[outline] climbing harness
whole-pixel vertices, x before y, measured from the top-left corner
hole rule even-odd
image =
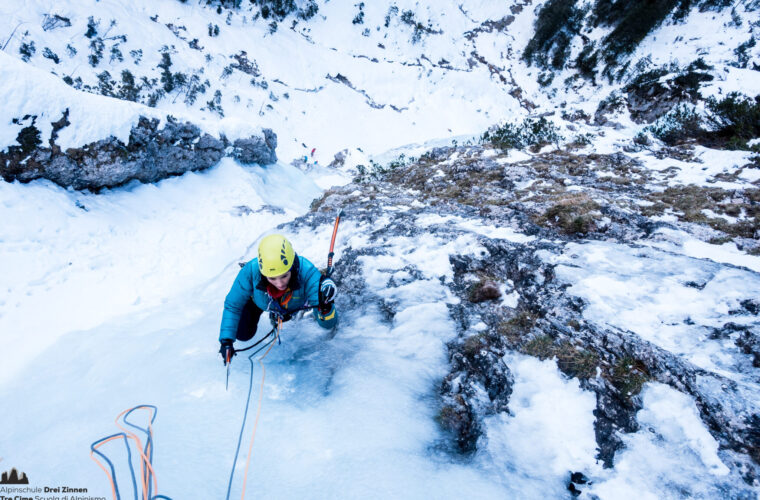
[[[152,465],[153,455],[153,433],[152,426],[157,416],[157,408],[152,405],[138,405],[119,414],[115,421],[121,432],[99,439],[91,444],[91,457],[101,469],[105,472],[109,479],[115,500],[121,500],[121,494],[117,482],[115,468],[108,456],[98,450],[103,445],[114,440],[123,439],[126,448],[134,496],[134,500],[138,499],[138,486],[135,472],[132,462],[132,453],[128,440],[134,440],[140,455],[140,483],[142,493],[141,500],[156,500],[160,499],[172,500],[168,497],[157,494],[158,488],[156,475]],[[148,410],[152,412],[147,428],[141,427],[129,421],[130,415],[137,410]],[[147,438],[144,448],[139,437],[119,423],[119,419],[122,419],[123,423],[146,434]],[[94,456],[100,456],[109,465],[110,473]]]

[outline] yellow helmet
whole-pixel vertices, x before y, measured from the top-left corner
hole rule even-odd
[[[260,273],[266,277],[275,277],[280,276],[288,272],[294,263],[295,253],[289,241],[283,236],[279,234],[273,234],[267,236],[261,240],[258,249],[258,262]]]

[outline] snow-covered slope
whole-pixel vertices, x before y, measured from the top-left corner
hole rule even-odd
[[[73,148],[112,135],[124,141],[139,117],[175,118],[232,141],[271,127],[278,136],[278,164],[247,167],[228,157],[208,170],[145,185],[136,182],[96,194],[63,189],[47,181],[0,183],[0,398],[9,409],[0,413],[0,469],[18,467],[38,486],[86,487],[92,497],[111,497],[106,475],[87,457],[90,442],[117,431],[112,418],[140,402],[157,405],[155,461],[159,492],[173,498],[225,498],[251,373],[246,357],[234,358],[227,392],[216,341],[223,299],[242,261],[253,258],[257,239],[281,224],[299,253],[323,265],[336,208],[349,208],[339,231],[337,254],[341,324],[336,332],[323,333],[309,319],[288,323],[271,353],[248,483],[249,498],[538,498],[567,496],[571,473],[583,473],[593,484],[573,483],[586,498],[750,498],[758,496],[758,444],[757,310],[760,264],[755,206],[760,175],[751,152],[635,143],[642,129],[623,106],[610,114],[604,127],[591,121],[601,101],[626,83],[579,80],[570,66],[543,87],[541,71],[520,60],[543,2],[448,1],[321,2],[314,18],[262,19],[255,5],[219,10],[200,1],[8,0],[0,8],[0,84],[6,93],[0,112],[0,150],[12,145],[33,114],[44,143],[67,108],[71,125],[59,131],[57,145]],[[731,66],[734,46],[758,28],[744,2],[735,19],[730,10],[692,13],[679,23],[665,23],[643,40],[631,60],[650,59],[652,67],[704,58],[716,79],[702,86],[704,96],[760,92],[758,71]],[[564,137],[555,156],[550,145],[519,152],[471,146],[427,150],[471,141],[496,122],[518,123],[527,115],[545,115]],[[251,411],[231,493],[239,496],[261,373],[256,363]],[[125,456],[120,444],[105,448],[116,463],[123,496],[131,496]],[[471,286],[496,279],[499,300],[470,303]],[[361,163],[366,181],[345,185]],[[327,168],[337,153],[347,150],[347,159]],[[576,355],[595,366],[578,370]],[[596,42],[607,33],[602,29],[586,35]]]
[[[4,278],[0,301],[3,307],[0,328],[3,332],[2,370],[0,377],[5,382],[21,367],[28,366],[31,357],[47,348],[65,334],[84,335],[70,333],[89,329],[115,317],[128,318],[166,302],[173,296],[210,279],[235,260],[257,235],[307,209],[309,199],[320,192],[316,185],[295,168],[282,166],[275,173],[259,168],[245,170],[231,160],[226,160],[208,172],[166,180],[156,186],[137,184],[101,195],[63,191],[50,183],[34,183],[27,185],[0,184],[2,217],[5,222],[0,250]],[[271,189],[272,185],[278,186],[276,196]]]
[[[198,76],[198,87],[209,81],[191,105],[188,96],[189,87],[179,87],[157,101],[158,110],[183,118],[189,115],[206,131],[224,133],[231,139],[247,135],[252,125],[272,127],[280,137],[278,153],[289,162],[316,147],[318,161],[329,163],[336,151],[358,148],[369,154],[379,153],[396,146],[435,138],[477,134],[503,116],[519,113],[517,100],[508,93],[513,87],[505,86],[486,66],[473,59],[474,44],[464,34],[487,20],[508,16],[510,6],[479,2],[460,10],[454,1],[421,6],[411,1],[394,3],[396,11],[389,11],[389,5],[366,4],[363,24],[352,24],[353,7],[335,1],[321,4],[318,16],[308,22],[287,18],[273,34],[269,22],[254,17],[250,10],[219,14],[212,8],[178,2],[134,2],[98,1],[74,2],[52,6],[46,0],[14,0],[5,4],[0,32],[9,32],[21,25],[5,51],[16,55],[24,43],[35,43],[35,51],[28,63],[100,90],[98,76],[108,71],[116,94],[122,83],[121,72],[130,71],[139,86],[141,77],[158,82],[150,88],[160,89],[162,53],[170,54],[170,73]],[[414,29],[400,20],[406,9],[414,13],[416,22],[431,23],[441,34],[427,34],[413,44]],[[43,21],[54,14],[70,20],[70,26],[61,26],[45,31]],[[92,66],[93,44],[101,39],[103,56]],[[98,35],[85,37],[91,16]],[[218,90],[221,95],[214,110],[207,104]],[[150,92],[145,85],[139,99],[147,103]],[[43,55],[48,48],[58,62]],[[215,109],[221,109],[225,119],[218,123],[219,114]],[[8,110],[1,119],[14,118]],[[490,40],[494,48],[503,41]],[[111,56],[114,46],[121,56]]]

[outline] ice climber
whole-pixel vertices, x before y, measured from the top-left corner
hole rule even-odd
[[[288,240],[283,235],[273,234],[263,238],[258,247],[258,257],[250,261],[240,270],[225,300],[219,338],[221,346],[219,351],[225,363],[236,353],[233,344],[235,340],[246,341],[254,338],[261,313],[268,310],[272,323],[276,323],[279,318],[286,322],[298,311],[313,305],[313,314],[320,326],[328,330],[336,325],[338,317],[334,304],[337,289],[333,280],[325,276],[306,258],[297,256]]]

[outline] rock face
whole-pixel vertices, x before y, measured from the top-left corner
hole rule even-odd
[[[244,164],[252,164],[254,163],[262,165],[274,164],[277,160],[275,151],[277,144],[277,135],[270,129],[264,129],[264,137],[252,137],[244,139],[237,139],[233,144],[233,148],[232,156],[240,162]]]
[[[638,248],[644,240],[655,238],[659,229],[676,230],[675,224],[650,219],[659,212],[636,202],[648,197],[647,172],[640,163],[623,154],[582,156],[564,152],[547,153],[505,166],[498,155],[483,155],[483,147],[436,148],[413,163],[383,171],[372,184],[355,183],[331,190],[313,204],[313,212],[293,224],[312,227],[330,223],[336,208],[343,208],[358,223],[383,219],[383,225],[373,227],[365,246],[345,249],[335,275],[343,291],[339,307],[376,306],[392,324],[399,305],[366,292],[361,258],[388,254],[387,241],[397,238],[434,238],[451,242],[475,226],[514,229],[521,237],[512,239],[476,232],[477,244],[486,250],[479,255],[449,255],[454,278],[441,281],[459,301],[447,306],[459,336],[448,344],[449,373],[440,380],[438,422],[451,437],[450,450],[468,455],[478,449],[485,416],[508,412],[515,378],[504,359],[510,351],[554,361],[565,376],[578,378],[581,388],[595,394],[594,424],[598,459],[607,467],[614,467],[617,452],[624,446],[623,434],[640,431],[636,413],[644,407],[640,393],[646,382],[659,382],[693,397],[700,417],[720,447],[721,458],[736,477],[752,486],[760,470],[760,417],[752,383],[740,383],[720,373],[695,366],[687,356],[665,350],[634,332],[584,318],[585,300],[568,292],[569,283],[560,277],[551,257],[567,254],[570,243],[581,241]],[[739,348],[731,352],[737,366],[751,366],[758,356],[756,299],[746,299],[730,315],[744,320],[745,325],[727,324],[714,332],[715,338],[732,339]],[[503,285],[508,295],[519,297],[514,303],[499,299]],[[418,270],[403,268],[408,280],[420,279]],[[708,326],[686,322],[697,331],[709,332]],[[595,176],[596,170],[616,173],[619,177]],[[450,221],[420,226],[419,219]],[[564,185],[583,186],[582,195]],[[720,264],[711,263],[711,272],[716,275]],[[391,280],[388,287],[400,285]]]
[[[42,145],[38,131],[34,125],[36,117],[32,117],[32,124],[22,129],[17,140],[20,144],[0,153],[0,173],[4,180],[27,182],[41,178],[48,179],[63,187],[96,191],[121,185],[133,180],[149,183],[190,171],[202,170],[216,164],[224,155],[229,142],[224,137],[218,138],[202,132],[195,124],[181,123],[169,117],[163,128],[159,129],[159,120],[141,117],[131,131],[128,143],[124,143],[114,136],[76,148],[62,150],[56,143],[59,131],[70,124],[67,109],[60,120],[53,123],[53,131],[46,145]],[[264,138],[255,136],[235,141],[232,155],[244,163],[256,163],[267,165],[276,162],[276,135],[270,129],[264,129]]]

